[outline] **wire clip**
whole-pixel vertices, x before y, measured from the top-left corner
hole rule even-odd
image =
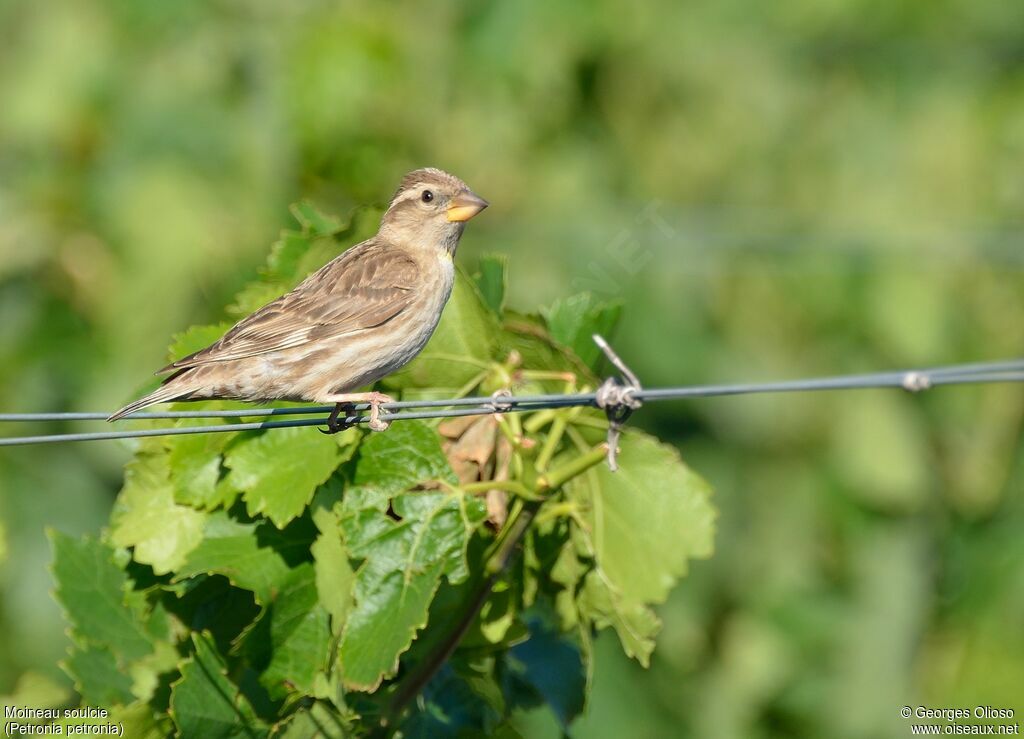
[[[591,337],[607,358],[620,373],[621,377],[608,377],[597,390],[595,400],[597,406],[605,411],[609,424],[607,436],[607,461],[610,471],[615,472],[618,468],[617,463],[618,443],[623,425],[633,412],[643,404],[634,394],[643,389],[637,377],[600,335],[595,334]]]
[[[513,409],[513,404],[511,401],[502,399],[513,397],[510,389],[506,388],[501,388],[492,393],[491,400],[488,404],[494,413],[507,413]]]
[[[926,373],[918,371],[910,371],[904,375],[901,382],[901,386],[908,392],[915,393],[930,389],[932,386],[931,379]]]

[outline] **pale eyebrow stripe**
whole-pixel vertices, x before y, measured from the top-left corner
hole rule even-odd
[[[394,199],[388,209],[389,211],[401,204],[420,197],[420,187],[418,184],[415,188],[411,188],[404,191]]]

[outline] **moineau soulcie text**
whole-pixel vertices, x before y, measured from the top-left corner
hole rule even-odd
[[[105,708],[85,707],[63,708],[38,708],[10,705],[5,707],[5,719],[59,720],[64,719],[106,719],[109,714]]]

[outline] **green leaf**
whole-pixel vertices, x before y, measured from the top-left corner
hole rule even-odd
[[[169,360],[175,361],[204,348],[218,340],[230,329],[230,324],[221,322],[217,324],[192,326],[185,331],[174,335],[168,351]]]
[[[64,684],[58,683],[42,673],[30,670],[21,674],[17,679],[12,693],[0,697],[0,706],[3,710],[9,707],[25,707],[46,708],[57,707],[69,702],[71,698],[71,690]],[[6,710],[3,715],[7,717]]]
[[[328,509],[323,508],[314,512],[313,517],[315,523],[321,532],[311,548],[316,574],[316,586],[321,602],[331,617],[331,628],[336,635],[340,635],[342,631],[353,603],[353,591],[355,583],[355,573],[350,564],[341,535],[342,531],[336,515]]]
[[[498,316],[502,315],[507,286],[508,256],[501,254],[488,254],[480,257],[477,274],[473,278],[485,304]]]
[[[226,308],[226,312],[234,318],[239,319],[249,315],[283,295],[292,287],[287,282],[254,282],[249,284],[236,295],[233,303]]]
[[[577,645],[558,632],[549,619],[534,613],[527,620],[530,632],[529,639],[513,646],[509,652],[509,662],[511,675],[534,692],[549,705],[564,730],[584,709],[587,684],[586,670],[581,652]]]
[[[133,680],[119,664],[111,649],[105,646],[90,646],[73,649],[64,664],[67,671],[74,679],[76,689],[86,704],[97,706],[124,705],[132,702],[135,697],[131,691]]]
[[[57,585],[55,594],[72,626],[73,633],[78,639],[110,648],[122,660],[136,660],[154,651],[151,638],[145,629],[141,616],[128,606],[126,599],[129,582],[127,575],[113,561],[113,550],[92,538],[75,539],[54,531],[49,531],[54,554],[53,572]]]
[[[385,676],[391,676],[397,669],[399,655],[407,650],[416,632],[425,625],[428,607],[444,573],[454,582],[469,574],[464,552],[470,535],[486,516],[482,500],[457,493],[412,492],[393,498],[392,507],[398,521],[378,509],[367,508],[341,518],[351,556],[365,560],[357,573],[354,608],[349,614],[340,651],[340,660],[346,685],[357,690],[374,690]]]
[[[507,638],[511,629],[515,625],[518,614],[517,603],[517,595],[507,582],[499,581],[494,587],[481,609],[474,626],[479,629],[480,637],[488,643],[499,644]],[[468,642],[472,634],[472,629],[463,642]]]
[[[262,610],[252,592],[233,586],[226,577],[199,575],[169,587],[178,597],[165,599],[168,609],[184,627],[194,632],[204,631],[211,633],[220,651],[227,653],[240,635],[257,617]]]
[[[51,725],[63,728],[61,735],[72,736],[103,736],[118,735],[138,739],[164,739],[173,733],[171,722],[162,716],[158,716],[152,707],[140,700],[124,706],[103,704],[107,715],[91,716],[84,712],[99,705],[91,703],[82,707],[82,714],[67,713]],[[66,709],[70,712],[76,709]]]
[[[577,586],[586,575],[588,570],[587,566],[579,559],[577,550],[570,540],[560,548],[558,555],[549,571],[550,579],[561,586],[555,598],[555,611],[560,619],[561,628],[566,631],[578,626]]]
[[[156,640],[154,652],[129,666],[128,674],[132,679],[131,692],[137,699],[148,700],[161,688],[160,676],[168,674],[174,671],[180,658],[176,645],[163,640]]]
[[[370,434],[360,447],[352,488],[346,489],[343,505],[347,510],[369,507],[385,510],[392,495],[427,481],[440,480],[455,484],[457,480],[441,447],[439,436],[435,429],[421,421],[404,421],[395,424],[385,433]]]
[[[338,255],[342,250],[334,238],[292,231],[283,231],[280,238],[272,247],[267,266],[262,272],[260,280],[250,283],[237,294],[233,303],[228,307],[227,312],[234,317],[246,316],[289,291],[310,274]]]
[[[223,458],[222,453],[229,441],[235,437],[235,433],[202,433],[165,437],[163,444],[169,453],[170,479],[172,484],[174,500],[178,503],[196,508],[209,510],[222,505],[229,505],[235,496],[235,490],[229,485],[219,484]],[[194,425],[223,423],[223,419],[187,419]]]
[[[315,675],[325,668],[329,652],[330,636],[327,611],[319,604],[313,564],[305,563],[291,571],[281,584],[273,600],[260,618],[260,625],[251,633],[267,635],[270,660],[259,679],[272,699],[281,699],[293,690],[305,695],[312,692]]]
[[[237,317],[245,316],[270,302],[291,289],[310,274],[344,251],[340,240],[346,240],[350,245],[376,232],[380,214],[373,208],[360,209],[346,226],[339,219],[323,214],[307,203],[300,203],[291,210],[303,228],[302,232],[286,230],[272,247],[268,261],[259,281],[252,282],[237,295],[234,303],[228,307],[228,313]]]
[[[622,306],[621,301],[602,301],[587,291],[564,299],[557,300],[549,307],[541,311],[546,321],[552,337],[557,341],[568,347],[589,366],[593,366],[601,355],[600,350],[591,338],[594,333],[600,334],[607,338],[617,324],[621,314]]]
[[[272,246],[267,265],[260,282],[255,284],[267,284],[284,285],[301,280],[305,275],[302,266],[314,240],[309,234],[286,230],[281,233],[280,239]]]
[[[435,333],[421,353],[406,367],[383,381],[386,387],[399,388],[459,388],[486,369],[492,358],[495,337],[498,327],[496,318],[487,308],[472,281],[459,270],[452,293]]]
[[[552,338],[543,322],[539,317],[517,314],[506,310],[502,328],[499,337],[498,355],[503,357],[514,351],[521,357],[521,366],[532,369],[564,371],[575,373],[581,380],[595,382],[596,378],[589,366],[585,364],[572,352]]]
[[[649,666],[649,659],[655,647],[654,639],[661,627],[661,622],[648,606],[626,601],[602,575],[598,569],[588,574],[578,595],[578,608],[598,629],[611,625],[615,630],[626,655],[636,659],[645,667]]]
[[[224,575],[233,585],[253,592],[257,601],[265,605],[271,601],[275,590],[287,577],[291,569],[288,563],[303,555],[312,540],[312,532],[309,526],[300,521],[280,531],[268,523],[239,523],[222,511],[209,515],[200,545],[191,552],[185,563],[175,574],[176,582],[203,573]]]
[[[224,663],[208,634],[192,634],[196,653],[181,665],[181,678],[171,687],[170,712],[181,737],[202,737],[206,739],[225,739],[237,737],[264,737],[269,735],[268,727],[257,718],[249,701],[227,677]]]
[[[169,456],[165,453],[153,454],[141,453],[125,467],[125,484],[119,495],[112,514],[111,541],[118,546],[134,547],[134,561],[151,565],[156,574],[164,574],[180,567],[190,551],[200,544],[205,518],[204,514],[189,507],[176,504],[174,500],[174,487],[170,478]]]
[[[142,702],[137,702],[128,706],[115,708],[111,712],[109,719],[112,723],[120,723],[123,728],[123,736],[130,737],[134,739],[163,739],[171,733],[172,729],[171,722],[162,711],[158,714],[149,704]]]
[[[342,227],[342,223],[338,218],[325,214],[308,201],[301,201],[292,205],[290,209],[294,216],[304,228],[318,234],[329,235],[339,231]]]
[[[230,470],[226,483],[241,490],[249,515],[264,514],[280,528],[301,514],[311,500],[317,487],[325,482],[341,461],[338,442],[330,436],[323,435],[310,428],[293,427],[278,429],[240,440],[225,453],[225,464]]]
[[[350,727],[349,722],[327,703],[323,701],[317,701],[309,708],[300,709],[278,728],[274,735],[278,739],[344,739],[354,735]]]
[[[586,578],[587,602],[614,625],[623,641],[643,643],[657,625],[645,611],[646,605],[663,602],[672,586],[686,573],[687,560],[711,554],[715,513],[709,501],[710,489],[707,483],[683,464],[676,450],[640,432],[628,432],[620,439],[619,472],[612,473],[603,465],[567,485],[569,499],[581,507],[584,525],[575,540],[582,543],[580,554],[595,557],[597,571]],[[638,646],[626,648],[639,656],[645,651]],[[646,635],[634,639],[633,630]]]
[[[462,660],[453,659],[443,667],[424,689],[419,700],[422,709],[411,714],[401,726],[401,736],[416,739],[429,739],[433,737],[493,737],[504,712],[504,701],[500,687],[493,673],[493,659],[478,672],[460,664],[461,670],[454,669],[454,663]]]

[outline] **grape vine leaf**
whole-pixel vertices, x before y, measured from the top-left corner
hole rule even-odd
[[[88,537],[76,539],[51,530],[49,534],[54,553],[53,572],[57,585],[55,593],[78,640],[108,646],[120,661],[133,661],[144,657],[153,651],[152,639],[143,626],[141,615],[128,605],[126,595],[129,585],[129,579],[123,570],[115,564],[113,550],[98,540]]]
[[[352,556],[365,560],[356,573],[355,606],[348,616],[341,645],[340,658],[346,685],[359,690],[374,690],[384,677],[394,674],[401,654],[407,650],[416,632],[425,625],[428,607],[444,573],[454,581],[466,577],[465,548],[470,535],[487,515],[482,500],[457,493],[413,492],[395,497],[392,505],[399,522],[377,509],[365,509],[341,519]]]
[[[175,361],[206,347],[221,338],[230,329],[230,324],[222,322],[217,324],[207,325],[195,325],[173,336],[171,345],[168,349],[168,357],[170,361]]]
[[[535,610],[526,617],[530,633],[529,638],[511,647],[509,654],[509,681],[518,683],[518,689],[533,693],[549,705],[564,730],[584,709],[587,684],[586,670],[580,648],[556,629],[552,615]]]
[[[236,685],[227,678],[225,665],[208,633],[193,634],[194,654],[180,666],[181,678],[171,685],[170,712],[180,736],[210,739],[233,739],[238,736],[253,739],[269,736],[268,727],[257,718],[252,706]]]
[[[169,454],[170,476],[175,502],[199,509],[209,510],[230,504],[236,494],[235,490],[229,486],[220,484],[224,449],[236,435],[232,433],[203,433],[164,437],[163,444]],[[178,423],[188,423],[192,425],[209,425],[223,423],[223,419],[190,419]]]
[[[34,670],[29,670],[19,675],[11,693],[0,696],[0,707],[4,712],[3,716],[7,716],[6,709],[10,707],[29,706],[40,708],[54,708],[70,702],[71,696],[71,691],[63,682],[59,683],[50,677]]]
[[[392,495],[407,490],[424,481],[443,480],[452,484],[458,482],[441,447],[436,431],[422,421],[404,421],[391,427],[386,433],[372,434],[361,444],[352,486],[345,491],[343,505],[348,510],[370,507],[385,510]]]
[[[91,644],[84,647],[77,647],[72,650],[64,664],[67,672],[73,676],[76,690],[86,704],[96,706],[125,705],[135,700],[131,691],[132,681],[126,670],[122,669],[110,648]]]
[[[321,602],[331,617],[331,628],[336,635],[340,635],[352,604],[355,573],[352,568],[343,542],[340,524],[336,515],[331,509],[321,508],[313,512],[313,519],[320,533],[311,547],[316,576],[316,586]]]
[[[474,276],[474,280],[484,302],[498,317],[503,313],[507,284],[508,256],[501,254],[488,254],[481,256],[478,265],[478,271]]]
[[[626,651],[646,664],[659,623],[647,606],[663,602],[672,586],[686,573],[688,559],[711,555],[715,514],[710,502],[710,486],[683,463],[676,450],[640,432],[631,431],[620,438],[620,471],[613,473],[601,465],[567,485],[568,497],[581,507],[583,524],[574,538],[585,556],[595,558],[596,569],[587,575],[579,605],[598,624],[610,623],[618,633]]]
[[[629,657],[634,658],[645,667],[649,666],[649,659],[655,647],[655,638],[661,627],[660,621],[654,612],[645,605],[627,601],[614,588],[599,569],[588,572],[577,598],[577,608],[596,628],[613,627],[618,636],[624,652]]]
[[[303,708],[297,711],[278,727],[274,735],[279,739],[309,739],[313,737],[317,739],[347,739],[354,735],[349,724],[330,705],[323,701],[315,701],[310,708]]]
[[[109,718],[109,722],[121,724],[124,736],[134,739],[163,739],[171,733],[172,725],[165,715],[158,715],[150,705],[141,701],[130,705],[113,709]]]
[[[118,735],[138,739],[165,739],[172,733],[169,720],[159,718],[148,704],[139,701],[126,705],[105,704],[107,711],[106,715],[91,715],[86,711],[66,715],[51,724],[52,728],[61,727],[58,735],[73,736],[99,736]]]
[[[601,355],[599,347],[592,341],[592,335],[596,333],[607,337],[617,325],[622,309],[622,301],[603,301],[587,291],[562,299],[558,299],[549,307],[541,311],[549,328],[552,338],[568,347],[589,366],[593,366]]]
[[[306,563],[290,571],[281,583],[272,601],[263,613],[252,634],[267,634],[266,647],[269,651],[269,662],[258,679],[273,699],[284,698],[290,690],[306,694],[312,693],[315,675],[326,667],[330,637],[327,612],[319,602],[316,586],[314,568],[311,563]],[[265,633],[259,627],[265,623]]]
[[[216,512],[208,517],[202,541],[190,554],[183,566],[175,572],[175,581],[181,581],[199,574],[222,574],[236,587],[254,592],[257,602],[265,605],[272,600],[275,588],[287,577],[291,567],[289,563],[301,557],[312,539],[312,529],[301,520],[282,530],[277,529],[268,523],[242,523],[234,520],[226,512]]]
[[[134,559],[138,562],[151,565],[156,574],[165,574],[181,566],[187,556],[201,541],[205,514],[192,508],[175,503],[168,454],[161,453],[141,453],[125,467],[125,483],[119,495],[112,514],[111,541],[118,546],[134,547]]]
[[[341,462],[339,444],[333,437],[311,432],[310,428],[292,427],[278,429],[240,440],[225,452],[225,464],[230,471],[226,479],[227,484],[240,489],[250,517],[262,513],[281,529],[305,510],[318,486],[324,483]]]
[[[306,231],[327,235],[335,233],[341,229],[343,224],[338,218],[324,213],[309,201],[301,201],[292,205],[290,209],[293,215]]]
[[[456,657],[443,666],[424,689],[419,700],[422,710],[412,713],[400,727],[402,737],[449,737],[508,736],[507,732],[503,733],[498,731],[505,708],[504,697],[495,677],[486,670],[472,671]],[[456,666],[463,668],[457,671]]]
[[[499,337],[499,356],[506,356],[513,351],[520,355],[522,366],[534,369],[552,370],[572,372],[583,382],[595,382],[596,378],[589,366],[584,363],[572,352],[552,338],[543,322],[539,317],[506,311]]]

